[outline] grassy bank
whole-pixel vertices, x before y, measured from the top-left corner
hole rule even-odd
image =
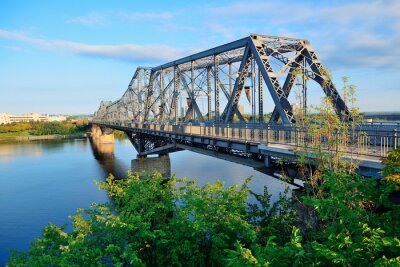
[[[15,123],[3,125],[0,125],[0,143],[18,142],[21,141],[34,140],[34,136],[39,136],[43,137],[38,139],[48,139],[44,137],[46,136],[50,139],[54,139],[65,138],[65,136],[69,136],[80,135],[85,134],[89,128],[87,119],[71,120],[72,119],[62,122],[37,122]]]
[[[17,138],[22,137],[24,137],[29,136],[29,132],[27,132],[23,131],[25,132],[12,133],[14,132],[8,133],[0,133],[0,143],[6,143],[13,142],[17,142]]]

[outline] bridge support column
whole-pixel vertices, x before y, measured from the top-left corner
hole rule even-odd
[[[264,163],[265,167],[269,168],[269,166],[270,168],[272,164],[271,157],[272,156],[269,156],[265,155],[264,158]]]
[[[99,144],[113,144],[114,142],[114,137],[113,130],[109,128],[103,127],[96,125],[92,125],[91,130],[91,136],[94,142],[98,143]]]
[[[154,171],[160,172],[164,177],[169,178],[171,175],[171,166],[170,159],[168,154],[167,154],[156,157],[147,157],[149,158],[140,157],[131,161],[131,168],[133,172],[139,172],[144,171],[150,173]]]

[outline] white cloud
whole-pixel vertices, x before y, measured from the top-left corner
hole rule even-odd
[[[110,23],[113,19],[126,23],[132,22],[136,24],[142,22],[152,30],[164,33],[183,31],[190,32],[191,36],[196,37],[205,49],[235,39],[247,36],[251,33],[260,33],[270,35],[279,35],[307,39],[311,41],[322,61],[328,63],[330,68],[345,67],[379,67],[398,68],[400,64],[400,22],[400,1],[375,1],[333,4],[304,2],[300,4],[293,1],[286,2],[256,1],[249,1],[245,3],[235,2],[228,5],[221,6],[217,4],[196,7],[186,6],[179,10],[156,12],[148,12],[110,11],[103,14],[94,13],[68,20],[72,23],[78,23],[86,25],[94,25],[98,23]],[[60,50],[79,54],[114,58],[135,61],[156,61],[163,62],[193,53],[192,49],[181,50],[169,46],[124,44],[120,45],[95,45],[31,38],[15,32],[1,33],[21,41],[28,42],[43,48]]]
[[[6,39],[18,41],[31,44],[42,49],[46,49],[61,52],[67,52],[80,55],[101,57],[136,62],[164,62],[177,59],[190,54],[194,51],[190,49],[179,49],[163,45],[140,45],[132,44],[110,45],[96,45],[60,40],[49,40],[41,38],[36,38],[30,37],[23,33],[0,29],[0,39]]]
[[[101,14],[95,13],[91,13],[89,14],[69,19],[66,21],[67,23],[83,25],[88,26],[102,25],[106,24],[106,16]]]
[[[103,13],[93,12],[66,20],[67,23],[85,25],[85,26],[104,25],[109,23],[112,21],[119,20],[125,22],[141,22],[139,21],[146,22],[150,21],[161,22],[170,21],[174,18],[175,14],[171,12],[130,12],[120,11],[118,12],[110,11]]]
[[[241,25],[242,21],[253,22],[255,28],[262,33],[269,35],[278,35],[309,39],[316,49],[317,54],[332,67],[377,67],[400,68],[400,1],[379,1],[368,1],[331,4],[321,3],[317,4],[309,2],[296,3],[291,1],[277,2],[269,2],[252,1],[244,3],[236,2],[226,6],[205,7],[209,16],[209,21],[221,21],[220,26],[209,27],[210,31],[218,33],[227,38],[231,39],[233,35],[239,39],[237,31],[227,31],[227,24]]]
[[[174,13],[170,12],[133,12],[131,13],[120,13],[120,16],[129,20],[135,21],[152,20],[158,20],[156,21],[163,20],[170,20],[174,18]]]
[[[365,21],[390,17],[397,17],[400,12],[400,2],[396,1],[371,1],[358,3],[354,3],[326,6],[326,7],[312,3],[297,3],[284,1],[280,2],[271,2],[249,1],[245,3],[235,3],[226,6],[210,7],[204,9],[210,14],[219,17],[228,17],[247,18],[242,16],[259,16],[263,17],[270,22],[277,24],[282,24],[299,22],[309,24],[314,24],[315,22],[334,23],[348,23],[354,20],[360,19]]]
[[[15,52],[24,52],[26,51],[22,48],[17,46],[0,46],[2,47]]]
[[[209,27],[207,28],[213,32],[221,35],[225,38],[227,39],[231,39],[235,38],[236,34],[236,31],[232,28],[228,28],[223,25],[219,23],[210,23],[206,25]]]

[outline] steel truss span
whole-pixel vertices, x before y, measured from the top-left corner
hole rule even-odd
[[[268,166],[270,157],[294,158],[295,150],[309,144],[305,134],[295,126],[296,114],[288,98],[299,76],[304,80],[312,80],[319,84],[325,95],[330,98],[337,115],[344,121],[351,120],[348,108],[307,40],[253,34],[248,37],[155,67],[138,67],[122,97],[114,102],[103,101],[95,114],[93,123],[106,127],[124,131],[138,152],[138,156],[146,156],[152,154],[163,154],[185,149],[233,161],[239,158],[242,164],[248,162],[244,158],[251,159],[255,162],[264,161],[264,165]],[[400,129],[400,124],[366,125],[365,123],[356,132],[356,136],[341,139],[351,154],[357,154],[358,159],[365,168],[378,169],[382,167],[378,158],[386,156],[388,151],[398,146],[400,140],[397,133]],[[264,101],[269,95],[275,105],[271,117],[268,122],[264,120]],[[326,147],[330,144],[322,136],[315,136],[312,141]],[[245,116],[240,104],[249,103],[252,117]],[[307,107],[306,88],[303,85],[303,107]]]
[[[347,120],[350,112],[320,62],[316,54],[307,40],[253,34],[248,37],[152,68],[148,67],[138,67],[133,76],[126,90],[120,99],[114,102],[102,102],[99,109],[95,114],[96,119],[115,121],[159,122],[165,124],[174,124],[178,122],[199,122],[230,123],[238,122],[257,123],[264,121],[264,88],[266,88],[275,106],[270,122],[274,123],[280,121],[284,124],[295,123],[296,119],[292,106],[288,99],[296,80],[299,76],[308,80],[313,80],[319,84],[325,95],[330,97],[337,115]],[[251,107],[251,117],[246,119],[239,107],[240,96],[248,98],[241,101]],[[306,94],[303,101],[306,103]]]

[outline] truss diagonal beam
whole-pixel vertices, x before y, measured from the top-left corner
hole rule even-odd
[[[221,83],[221,80],[220,83],[220,87],[222,90],[224,94],[228,100],[228,102],[231,96],[226,89],[224,85],[224,84]],[[243,116],[240,112],[238,108],[234,110],[235,114],[236,114],[240,121],[241,122],[245,122],[245,120]],[[220,116],[223,118],[225,117],[225,113],[224,112],[226,112],[226,109],[225,109],[222,115]]]
[[[350,113],[345,103],[339,94],[333,83],[324,69],[321,64],[315,53],[312,49],[311,46],[307,46],[303,53],[312,71],[317,74],[312,79],[319,83],[323,90],[326,96],[331,98],[334,108],[337,114],[341,119],[346,120],[350,120]]]
[[[232,122],[233,116],[234,113],[237,108],[237,107],[242,90],[250,69],[251,61],[252,60],[249,45],[247,44],[241,63],[239,70],[239,77],[236,79],[232,94],[230,98],[226,107],[226,113],[224,110],[225,115],[224,122],[227,123]]]
[[[317,82],[322,88],[326,96],[330,97],[335,110],[340,117],[345,120],[349,119],[349,110],[330,79],[308,41],[299,39],[253,34],[245,38],[176,60],[153,68],[145,67],[138,67],[130,81],[128,87],[120,99],[114,102],[102,102],[95,115],[95,119],[105,121],[133,121],[141,123],[147,123],[157,120],[160,124],[177,123],[179,118],[178,107],[179,102],[185,101],[186,93],[189,101],[187,114],[182,114],[183,119],[187,120],[192,116],[197,122],[204,122],[203,112],[208,114],[207,120],[221,123],[232,123],[235,115],[239,118],[241,122],[245,122],[244,116],[239,112],[238,105],[244,87],[251,85],[252,91],[246,91],[253,117],[252,123],[256,123],[254,116],[259,115],[258,123],[263,123],[264,99],[265,91],[263,84],[267,86],[268,91],[275,105],[271,121],[276,122],[280,117],[283,123],[296,123],[291,104],[288,99],[295,80],[294,70],[298,69],[307,77]],[[197,101],[201,101],[203,96],[207,96],[207,109],[200,110]],[[143,146],[150,148],[153,144],[149,141]],[[286,79],[282,87],[280,84],[281,78]],[[220,106],[225,105],[225,96],[227,100],[226,106],[220,110]],[[220,89],[224,96],[220,102]],[[229,88],[221,82],[229,83]],[[180,93],[185,92],[185,97]]]
[[[290,66],[290,69],[288,74],[286,78],[283,86],[283,90],[287,98],[288,98],[294,83],[296,77],[297,76],[292,73],[297,69],[298,69],[299,64],[302,62],[304,57],[301,55],[300,54]],[[279,113],[276,107],[275,107],[272,113],[270,120],[270,122],[277,122],[279,118]]]
[[[187,114],[188,114],[189,110],[193,110],[192,109],[195,111],[196,115],[201,121],[202,122],[204,122],[204,119],[198,106],[195,100],[195,97],[193,92],[191,91],[190,90],[187,82],[185,77],[182,74],[181,78],[184,88],[185,88],[189,98],[190,98],[191,102],[189,106]],[[187,117],[185,114],[185,118]]]
[[[279,84],[276,74],[273,70],[270,64],[269,58],[265,50],[263,49],[261,41],[254,37],[251,40],[250,45],[252,52],[263,77],[263,78],[266,83],[273,100],[278,111],[281,117],[283,123],[287,124],[295,122],[291,106],[283,90]]]

